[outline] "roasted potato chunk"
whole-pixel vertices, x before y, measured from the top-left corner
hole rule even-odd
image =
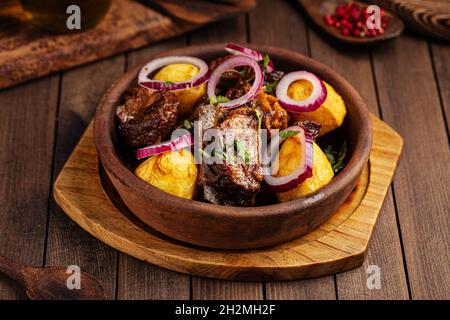
[[[150,184],[166,192],[176,196],[188,199],[193,199],[195,195],[196,183],[198,171],[192,153],[189,151],[184,149],[177,151],[169,152],[157,155],[150,158],[145,161],[136,168],[135,173],[138,177]]]
[[[291,190],[277,194],[277,201],[284,202],[303,197],[314,192],[329,183],[332,179],[334,175],[331,165],[327,158],[318,145],[314,142],[314,151],[313,176],[304,181],[295,188]],[[296,169],[301,157],[301,148],[297,139],[291,138],[286,139],[281,148],[279,156],[279,169],[278,176],[286,176]]]
[[[312,120],[322,125],[318,136],[321,136],[341,126],[347,112],[345,104],[341,96],[328,83],[324,82],[328,92],[327,97],[323,104],[317,109],[311,112],[291,113],[291,117],[296,121],[303,120]],[[296,100],[304,100],[309,96],[312,90],[312,86],[310,82],[305,80],[300,80],[291,84],[288,90],[288,96]]]
[[[174,82],[185,81],[190,79],[194,77],[198,74],[199,70],[196,66],[189,64],[171,64],[164,67],[157,72],[153,77],[154,80],[163,81],[170,81]],[[187,89],[171,91],[178,97],[180,104],[179,109],[179,113],[182,115],[187,113],[192,110],[197,101],[206,93],[206,82],[196,87]]]

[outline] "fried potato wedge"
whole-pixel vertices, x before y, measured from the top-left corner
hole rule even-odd
[[[193,78],[198,74],[199,70],[196,66],[189,64],[170,64],[160,69],[153,77],[154,80],[163,81],[169,81],[174,82],[185,81]],[[182,115],[187,113],[192,110],[199,98],[203,96],[206,92],[206,82],[196,87],[187,89],[171,91],[178,97],[180,103],[179,112]]]
[[[312,193],[321,188],[330,182],[334,175],[331,165],[327,158],[318,145],[314,142],[314,151],[313,176],[304,181],[295,188],[291,190],[277,194],[277,198],[279,202],[284,202],[300,198]],[[290,138],[286,139],[281,148],[279,156],[279,169],[278,176],[286,176],[296,169],[301,157],[301,149],[299,145],[299,141],[297,139]]]
[[[150,158],[145,161],[136,168],[135,173],[138,177],[150,184],[166,192],[176,196],[188,199],[193,199],[195,195],[196,183],[198,172],[194,159],[194,157],[190,151],[182,149],[178,151],[169,152],[157,155]]]
[[[327,90],[327,97],[323,104],[319,108],[312,112],[290,113],[292,119],[296,121],[303,120],[312,120],[322,125],[318,136],[321,136],[341,126],[347,112],[345,104],[341,96],[336,92],[332,86],[325,82],[324,83]],[[288,96],[296,100],[304,100],[309,96],[312,90],[312,86],[310,82],[305,80],[300,80],[291,84],[288,90]]]

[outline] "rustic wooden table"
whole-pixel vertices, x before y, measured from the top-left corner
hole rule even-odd
[[[420,299],[450,298],[449,274],[450,160],[448,125],[450,118],[450,45],[408,35],[374,49],[356,49],[344,48],[319,35],[296,5],[285,1],[260,0],[256,9],[248,15],[210,25],[185,36],[37,80],[0,92],[0,182],[0,254],[30,265],[76,265],[99,278],[105,286],[111,299]],[[332,67],[352,83],[365,99],[371,110],[398,131],[405,140],[404,151],[392,186],[385,201],[364,265],[352,271],[316,279],[286,282],[248,283],[221,281],[194,277],[169,271],[142,262],[118,252],[95,239],[70,220],[55,203],[51,194],[52,183],[92,117],[97,103],[110,84],[128,68],[146,60],[153,53],[180,46],[227,41],[263,43],[288,48],[310,56]],[[0,275],[0,299],[19,299],[25,297],[19,286]],[[378,265],[381,271],[381,289],[369,290],[366,285],[368,265]]]

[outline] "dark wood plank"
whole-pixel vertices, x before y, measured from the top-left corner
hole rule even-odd
[[[433,42],[431,44],[432,60],[433,58],[434,69],[440,94],[443,111],[445,115],[447,127],[447,134],[448,134],[450,119],[450,47],[447,43],[439,42]]]
[[[260,283],[214,280],[197,277],[192,277],[192,299],[263,299],[263,285]],[[247,42],[246,16],[239,17],[218,22],[210,25],[190,34],[189,40],[192,45],[201,44],[223,42],[233,42],[242,43]],[[255,10],[260,10],[258,6]]]
[[[2,113],[0,120],[0,146],[2,151],[0,155],[0,208],[0,254],[24,264],[42,266],[43,262],[50,190],[56,113],[57,107],[59,75],[50,77],[0,92],[0,106]],[[16,299],[25,297],[21,289],[14,283],[1,276],[0,281],[0,299]]]
[[[306,55],[308,54],[308,34],[305,17],[297,5],[288,1],[276,1],[264,0],[258,2],[258,8],[249,14],[250,38],[252,42],[272,45],[294,50]],[[335,299],[335,285],[333,276],[323,277],[324,278],[286,282],[274,282],[266,284],[266,299]]]
[[[334,276],[327,276],[313,279],[284,282],[270,282],[266,284],[266,298],[269,300],[336,300]]]
[[[141,261],[121,253],[120,255],[119,266],[118,299],[123,300],[137,299],[144,300],[150,299],[167,300],[189,300],[190,296],[190,285],[189,276],[179,273],[167,270]]]
[[[407,281],[403,264],[403,259],[399,235],[397,227],[396,215],[391,190],[386,199],[371,241],[366,258],[362,266],[351,271],[336,275],[338,299],[408,299]],[[366,49],[346,49],[330,43],[327,38],[320,36],[315,32],[311,32],[310,37],[312,57],[330,66],[351,82],[365,100],[371,112],[379,116],[376,88],[374,83],[371,65],[370,52]],[[376,265],[380,267],[382,274],[381,282],[382,290],[368,289],[366,284],[367,278],[366,271],[369,265]]]
[[[221,300],[221,299],[238,300],[248,299],[255,300],[259,300],[263,299],[263,283],[255,282],[241,282],[221,280],[217,280],[195,277],[192,278],[192,300]]]
[[[188,36],[190,44],[194,45],[197,44],[208,44],[234,41],[235,42],[247,42],[247,37],[246,18],[244,15],[238,16],[240,17],[225,20],[213,23],[207,26],[201,28],[189,34]],[[259,5],[258,7],[254,10],[259,10]]]
[[[103,94],[117,77],[123,73],[125,64],[125,57],[122,55],[72,70],[63,74],[61,86],[61,92],[55,153],[55,160],[54,178],[59,172],[87,126],[90,122],[94,114],[96,106]],[[96,239],[83,230],[66,216],[53,200],[51,206],[48,235],[47,254],[46,264],[66,266],[71,265],[78,265],[82,270],[91,274],[99,279],[103,284],[110,299],[114,299],[115,295],[117,264],[117,252]]]
[[[249,14],[250,37],[250,41],[255,43],[271,45],[293,50],[306,55],[308,54],[308,35],[306,18],[298,6],[290,1],[283,1],[261,0],[258,3],[258,7]]]
[[[380,102],[384,119],[400,133],[405,141],[404,151],[394,181],[394,190],[400,225],[412,298],[417,299],[448,299],[450,295],[447,284],[450,267],[448,263],[448,250],[450,222],[448,218],[450,196],[448,163],[450,154],[437,88],[434,77],[427,43],[422,39],[407,36],[403,36],[390,44],[374,50],[374,66]]]
[[[159,267],[138,260],[125,254],[119,253],[119,260],[118,289],[117,295],[118,299],[189,299],[190,295],[190,280],[189,276],[163,269]],[[127,63],[128,69],[145,62],[154,54],[171,49],[184,46],[186,45],[186,37],[179,37],[153,46],[129,53],[127,57]]]

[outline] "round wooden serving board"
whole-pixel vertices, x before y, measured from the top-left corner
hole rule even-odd
[[[372,115],[373,131],[373,145],[369,162],[350,197],[327,222],[314,231],[299,239],[273,247],[263,249],[239,251],[206,249],[189,245],[169,238],[149,228],[132,215],[122,203],[102,172],[94,145],[92,125],[88,128],[62,170],[54,185],[54,195],[57,202],[72,219],[95,237],[118,250],[142,260],[169,269],[194,275],[215,278],[239,280],[288,280],[315,277],[348,270],[362,264],[367,247],[385,196],[391,182],[403,144],[402,138],[384,122]]]

